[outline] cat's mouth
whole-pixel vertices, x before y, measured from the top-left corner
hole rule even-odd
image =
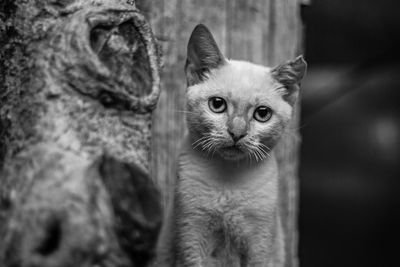
[[[238,146],[236,145],[232,145],[234,146],[229,146],[221,148],[219,152],[224,159],[231,160],[237,160],[244,157],[245,155],[244,151]]]

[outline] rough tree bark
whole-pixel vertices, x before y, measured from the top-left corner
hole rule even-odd
[[[247,60],[257,63],[272,66],[293,58],[300,53],[302,26],[299,15],[299,8],[300,0],[177,0],[162,1],[153,0],[138,0],[138,6],[151,22],[155,35],[163,49],[162,91],[159,103],[154,117],[153,138],[153,149],[154,155],[152,171],[160,187],[164,189],[164,204],[169,202],[176,175],[175,165],[179,150],[179,143],[185,133],[184,118],[184,111],[185,88],[186,84],[183,70],[186,58],[186,46],[191,32],[197,23],[203,23],[209,27],[222,51],[228,58]],[[285,234],[284,246],[286,254],[285,259],[277,259],[277,262],[284,261],[286,266],[298,266],[297,253],[297,211],[298,191],[297,170],[299,139],[297,129],[299,114],[297,109],[292,123],[276,149],[280,167],[280,202]]]
[[[148,177],[150,162],[151,114],[159,95],[158,58],[150,27],[132,1],[109,0],[1,0],[0,5],[0,266],[7,267],[136,266],[142,266],[151,257],[162,217],[158,191]]]

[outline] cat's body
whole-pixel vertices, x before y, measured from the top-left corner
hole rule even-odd
[[[192,149],[191,141],[186,140],[179,161],[179,178],[175,198],[175,207],[176,233],[175,242],[178,258],[185,258],[181,264],[185,266],[222,266],[231,267],[238,266],[239,261],[246,262],[250,257],[253,261],[251,267],[256,262],[263,263],[272,258],[271,252],[274,246],[276,232],[277,200],[278,181],[276,161],[273,157],[260,163],[255,166],[248,164],[231,165],[214,159],[207,158]],[[201,261],[205,265],[198,265]],[[246,253],[251,252],[251,256]]]
[[[163,246],[172,248],[172,263],[158,266],[208,267],[213,266],[248,266],[272,267],[284,266],[276,260],[283,259],[283,244],[276,244],[283,241],[278,205],[278,170],[273,149],[291,118],[293,106],[298,94],[299,82],[304,74],[306,65],[301,57],[273,69],[243,61],[227,60],[221,54],[211,34],[205,26],[199,25],[194,30],[188,45],[188,58],[185,70],[188,84],[186,116],[189,132],[182,146],[179,164],[172,216],[164,229],[164,239],[167,231],[171,236]]]

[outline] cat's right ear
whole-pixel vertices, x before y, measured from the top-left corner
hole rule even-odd
[[[217,68],[223,65],[226,61],[219,49],[211,33],[207,27],[202,24],[198,24],[194,29],[189,40],[187,48],[187,59],[185,67],[185,71],[187,80],[188,87],[202,82],[207,77],[207,73],[212,69]]]
[[[305,75],[307,67],[307,64],[303,57],[304,56],[298,56],[295,60],[287,62],[276,67],[271,70],[272,77],[273,77],[280,83],[285,86],[286,92],[284,97],[292,106],[297,99],[299,93],[300,85],[301,81]]]

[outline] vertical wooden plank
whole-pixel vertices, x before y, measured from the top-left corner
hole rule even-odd
[[[185,82],[183,69],[186,57],[186,45],[191,32],[197,23],[203,23],[209,27],[222,51],[229,58],[247,60],[260,64],[271,66],[295,57],[300,50],[301,38],[301,22],[299,18],[299,0],[187,0],[183,1],[173,0],[168,1],[148,0],[140,0],[138,6],[144,5],[148,14],[153,30],[163,49],[164,59],[164,65],[162,73],[161,97],[153,121],[153,168],[154,174],[160,186],[165,189],[165,203],[169,200],[176,173],[175,165],[179,150],[179,143],[185,132],[184,114],[180,111],[184,110],[185,88]],[[283,221],[285,236],[285,266],[293,267],[298,266],[297,253],[297,208],[298,195],[297,172],[299,141],[297,129],[299,114],[297,107],[292,123],[276,149],[280,170],[281,179],[280,184],[280,208]]]
[[[298,266],[297,248],[298,244],[298,234],[297,230],[298,212],[298,179],[297,175],[300,140],[298,129],[300,114],[300,108],[299,101],[294,111],[293,118],[284,136],[276,149],[280,175],[280,199],[282,219],[285,234],[286,256],[285,266],[291,267]],[[276,2],[274,7],[274,11],[276,22],[273,47],[273,65],[277,64],[290,58],[293,58],[299,54],[301,50],[301,44],[302,32],[299,6],[298,1],[292,0],[283,0],[285,1],[271,0]]]
[[[184,129],[182,123],[183,119],[183,115],[180,111],[183,105],[184,79],[179,70],[179,62],[181,57],[179,54],[182,49],[182,42],[180,42],[180,29],[181,25],[180,14],[181,1],[176,0],[164,1],[153,0],[151,1],[139,1],[138,7],[144,6],[150,11],[149,18],[155,36],[158,41],[162,51],[163,70],[161,73],[161,86],[162,90],[156,111],[154,112],[153,121],[153,135],[154,137],[152,145],[153,152],[152,165],[152,174],[160,187],[164,189],[164,203],[167,203],[169,198],[169,189],[172,187],[173,177],[175,171],[174,164],[178,155],[177,145]]]
[[[165,189],[164,202],[166,206],[171,195],[176,175],[176,161],[179,151],[179,144],[185,134],[185,123],[184,118],[186,83],[184,72],[184,68],[186,57],[186,46],[192,30],[199,23],[204,23],[209,27],[223,52],[227,49],[225,47],[226,33],[225,29],[226,19],[225,12],[226,4],[225,0],[216,1],[212,0],[188,0],[184,1],[174,0],[165,1],[153,0],[137,1],[138,8],[146,14],[152,26],[153,31],[162,49],[163,57],[163,66],[161,74],[161,94],[157,108],[153,116],[153,164],[152,173],[160,187]]]

